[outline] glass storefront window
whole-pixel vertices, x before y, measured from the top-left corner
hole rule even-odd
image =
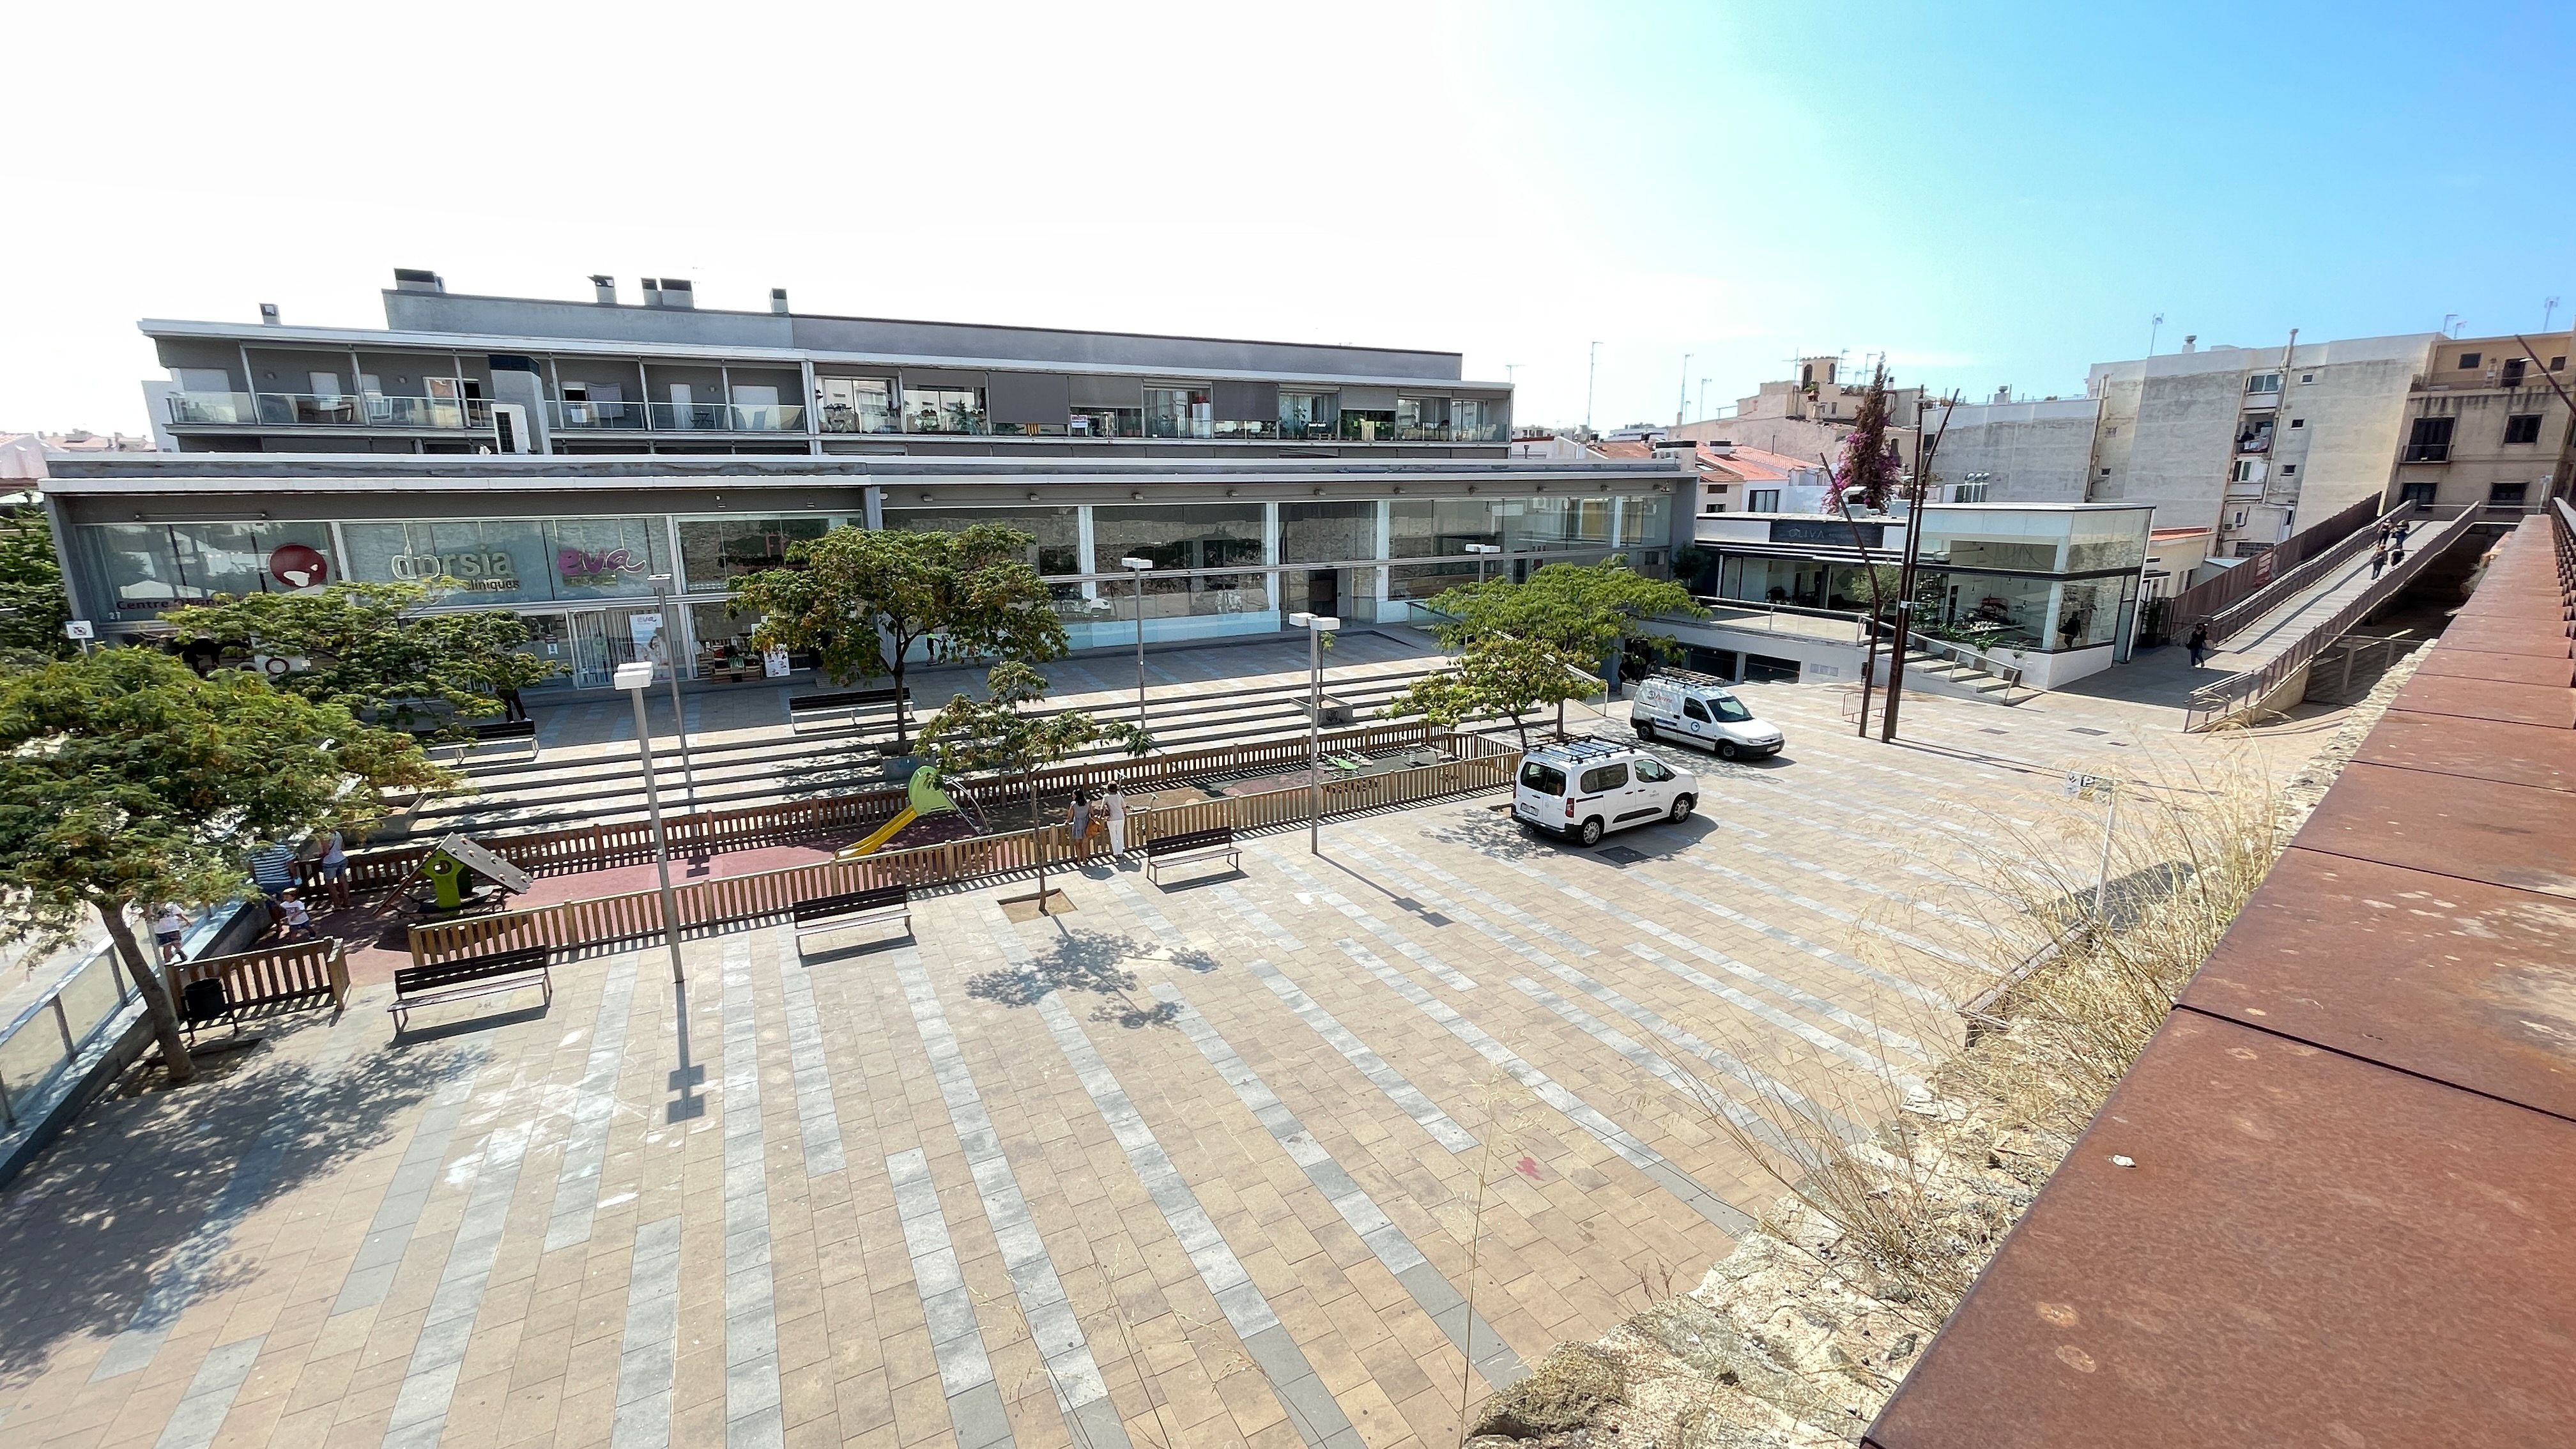
[[[458,592],[448,598],[450,603],[493,604],[548,600],[552,595],[542,525],[531,520],[399,523],[348,523],[342,530],[349,546],[349,575],[360,580],[422,583],[443,577],[454,579]]]
[[[1262,564],[1266,559],[1265,510],[1261,504],[1210,504],[1155,507],[1101,507],[1093,509],[1094,572],[1120,574],[1122,556],[1150,557],[1162,572],[1146,577],[1146,617],[1263,612],[1271,608],[1267,575],[1259,572],[1190,575],[1179,571]],[[1108,584],[1102,591],[1119,592],[1120,585]]]
[[[678,523],[685,592],[700,593],[720,591],[731,578],[784,565],[789,543],[820,538],[834,526],[850,520],[827,517],[684,519]]]
[[[2119,577],[2067,581],[2062,584],[2050,646],[2057,649],[2081,649],[2115,642],[2125,580]]]
[[[2134,569],[2143,567],[2146,554],[2146,539],[2135,534],[2124,538],[2078,539],[2068,544],[2065,571],[2075,573],[2122,568]]]
[[[1504,515],[1504,544],[1509,551],[1569,549],[1610,546],[1611,500],[1603,496],[1580,498],[1537,498],[1506,503]]]
[[[2053,650],[2057,645],[2052,633],[2058,618],[2053,609],[2056,586],[2053,580],[1941,569],[1927,574],[1919,585],[1918,629],[1981,648],[2004,647],[2027,650]]]
[[[1286,503],[1279,506],[1282,563],[1332,563],[1375,558],[1377,537],[1377,505],[1370,502],[1336,502],[1328,503]]]
[[[1027,553],[1027,561],[1043,575],[1066,575],[1084,572],[1080,557],[1078,508],[1064,507],[947,508],[885,508],[882,514],[882,525],[886,530],[960,532],[978,523],[999,523],[1032,536],[1035,541]]]
[[[1212,404],[1210,391],[1206,389],[1146,388],[1144,392],[1146,436],[1162,438],[1207,438],[1213,435]]]
[[[78,542],[90,569],[109,592],[112,611],[121,619],[145,619],[179,606],[207,601],[219,595],[295,592],[320,587],[339,578],[327,523],[99,524],[79,530]]]
[[[669,572],[667,529],[662,517],[554,520],[544,524],[555,598],[562,600],[651,596],[651,575]]]
[[[985,395],[981,388],[939,388],[906,386],[903,391],[904,431],[915,433],[981,434],[986,432]]]
[[[1427,598],[1460,583],[1474,583],[1479,571],[1477,559],[1464,553],[1467,543],[1503,545],[1507,513],[1519,505],[1515,502],[1489,502],[1464,498],[1421,501],[1397,500],[1390,503],[1388,558],[1434,559],[1438,562],[1394,566],[1389,572],[1389,597],[1398,599]],[[1488,563],[1488,576],[1500,576],[1504,571]]]
[[[821,430],[839,433],[882,433],[898,431],[891,380],[870,378],[826,378],[816,380],[821,403]]]

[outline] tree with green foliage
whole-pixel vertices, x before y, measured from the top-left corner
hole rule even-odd
[[[511,612],[427,613],[437,584],[343,581],[307,592],[221,596],[211,603],[180,608],[164,615],[180,644],[213,644],[224,666],[249,668],[254,658],[268,661],[262,672],[278,689],[315,703],[338,705],[363,722],[404,730],[430,730],[500,710],[495,685],[505,678],[533,684],[561,666],[519,652],[529,636],[525,622]]]
[[[1669,637],[1644,630],[1643,620],[1666,615],[1705,616],[1683,583],[1640,575],[1615,555],[1595,565],[1546,564],[1518,583],[1502,577],[1446,590],[1429,601],[1443,645],[1460,653],[1450,670],[1422,681],[1394,704],[1398,713],[1422,712],[1436,722],[1487,713],[1507,714],[1521,728],[1520,714],[1547,704],[1586,698],[1597,690],[1594,668],[1622,656],[1632,641],[1657,654],[1672,654],[1678,647]]]
[[[917,645],[933,664],[996,657],[1028,664],[1059,657],[1066,649],[1066,634],[1039,573],[1027,560],[1035,538],[1001,524],[983,523],[955,532],[836,528],[820,538],[790,542],[787,567],[738,576],[730,585],[736,608],[762,614],[752,638],[756,647],[810,650],[818,657],[824,676],[842,686],[887,676],[898,693],[895,743],[899,753],[906,746],[908,717],[901,696]]]
[[[1007,659],[988,670],[986,697],[980,700],[959,692],[923,729],[923,740],[932,764],[948,779],[973,771],[1018,775],[1026,794],[1030,815],[1031,849],[1037,865],[1039,910],[1047,911],[1045,820],[1038,807],[1034,773],[1058,764],[1104,739],[1121,743],[1138,755],[1151,746],[1141,730],[1132,723],[1101,724],[1080,710],[1038,716],[1027,711],[1046,697],[1047,681],[1025,662]]]
[[[344,708],[278,690],[248,672],[225,670],[204,678],[157,648],[111,648],[0,675],[0,931],[0,939],[61,943],[85,913],[94,911],[145,1001],[174,1083],[193,1075],[177,1018],[154,961],[142,950],[126,914],[164,901],[215,902],[233,899],[249,888],[245,853],[257,844],[361,825],[384,814],[387,789],[427,789],[450,780],[409,736],[363,725]]]
[[[48,523],[41,509],[16,509],[0,521],[0,651],[57,658],[78,652],[62,631],[72,614]]]

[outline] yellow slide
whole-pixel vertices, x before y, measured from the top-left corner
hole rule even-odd
[[[860,858],[872,853],[917,818],[917,811],[908,805],[886,824],[863,839],[836,851],[836,859],[846,860]]]

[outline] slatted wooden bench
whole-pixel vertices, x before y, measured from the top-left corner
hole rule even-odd
[[[910,703],[909,689],[879,689],[814,693],[789,696],[787,706],[792,732],[801,729],[806,718],[836,712],[842,715],[842,723],[852,722],[860,709]]]
[[[394,1016],[398,1033],[407,1029],[407,1014],[410,1009],[535,986],[543,991],[545,1005],[551,1004],[550,947],[540,946],[508,950],[424,965],[397,968],[394,979],[395,999],[389,1010]]]
[[[436,731],[422,730],[413,732],[426,750],[453,749],[461,762],[472,749],[485,744],[524,740],[527,745],[527,759],[535,759],[540,748],[534,720],[513,721],[462,721],[463,726],[472,732],[472,739],[438,739]]]
[[[906,936],[911,934],[909,915],[909,887],[897,885],[801,901],[793,907],[796,947],[801,959],[805,937],[890,919],[901,919]]]
[[[1214,827],[1150,839],[1145,845],[1147,876],[1156,886],[1161,884],[1158,873],[1160,868],[1222,858],[1233,868],[1239,870],[1239,856],[1232,827]]]

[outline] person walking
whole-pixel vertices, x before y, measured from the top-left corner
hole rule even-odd
[[[1102,813],[1105,820],[1110,852],[1113,862],[1126,853],[1127,808],[1122,788],[1114,779],[1107,787],[1102,800]]]
[[[2393,536],[2395,551],[2401,554],[2411,534],[2412,528],[2412,520],[2400,520],[2396,526]]]
[[[518,688],[514,686],[501,689],[498,693],[499,702],[504,706],[504,722],[514,723],[526,721],[529,716]]]
[[[1070,821],[1073,854],[1077,864],[1087,863],[1090,848],[1090,835],[1094,812],[1094,805],[1087,788],[1077,788],[1072,799]]]
[[[2193,668],[2201,667],[2208,653],[2209,625],[2206,618],[2195,622],[2187,641],[2190,663]]]
[[[315,938],[316,932],[309,908],[295,889],[289,888],[278,898],[277,911],[283,930],[283,939],[290,942]]]
[[[2371,563],[2371,576],[2374,581],[2378,579],[2389,561],[2389,544],[2384,538],[2374,546]]]
[[[325,835],[318,859],[321,877],[326,887],[332,908],[336,910],[348,909],[351,903],[350,887],[347,882],[348,863],[343,833],[334,829]]]
[[[295,848],[282,843],[272,842],[250,851],[249,864],[255,884],[272,903],[294,884]]]
[[[180,960],[184,953],[183,940],[188,921],[187,913],[177,902],[164,902],[158,907],[152,929],[164,965]]]

